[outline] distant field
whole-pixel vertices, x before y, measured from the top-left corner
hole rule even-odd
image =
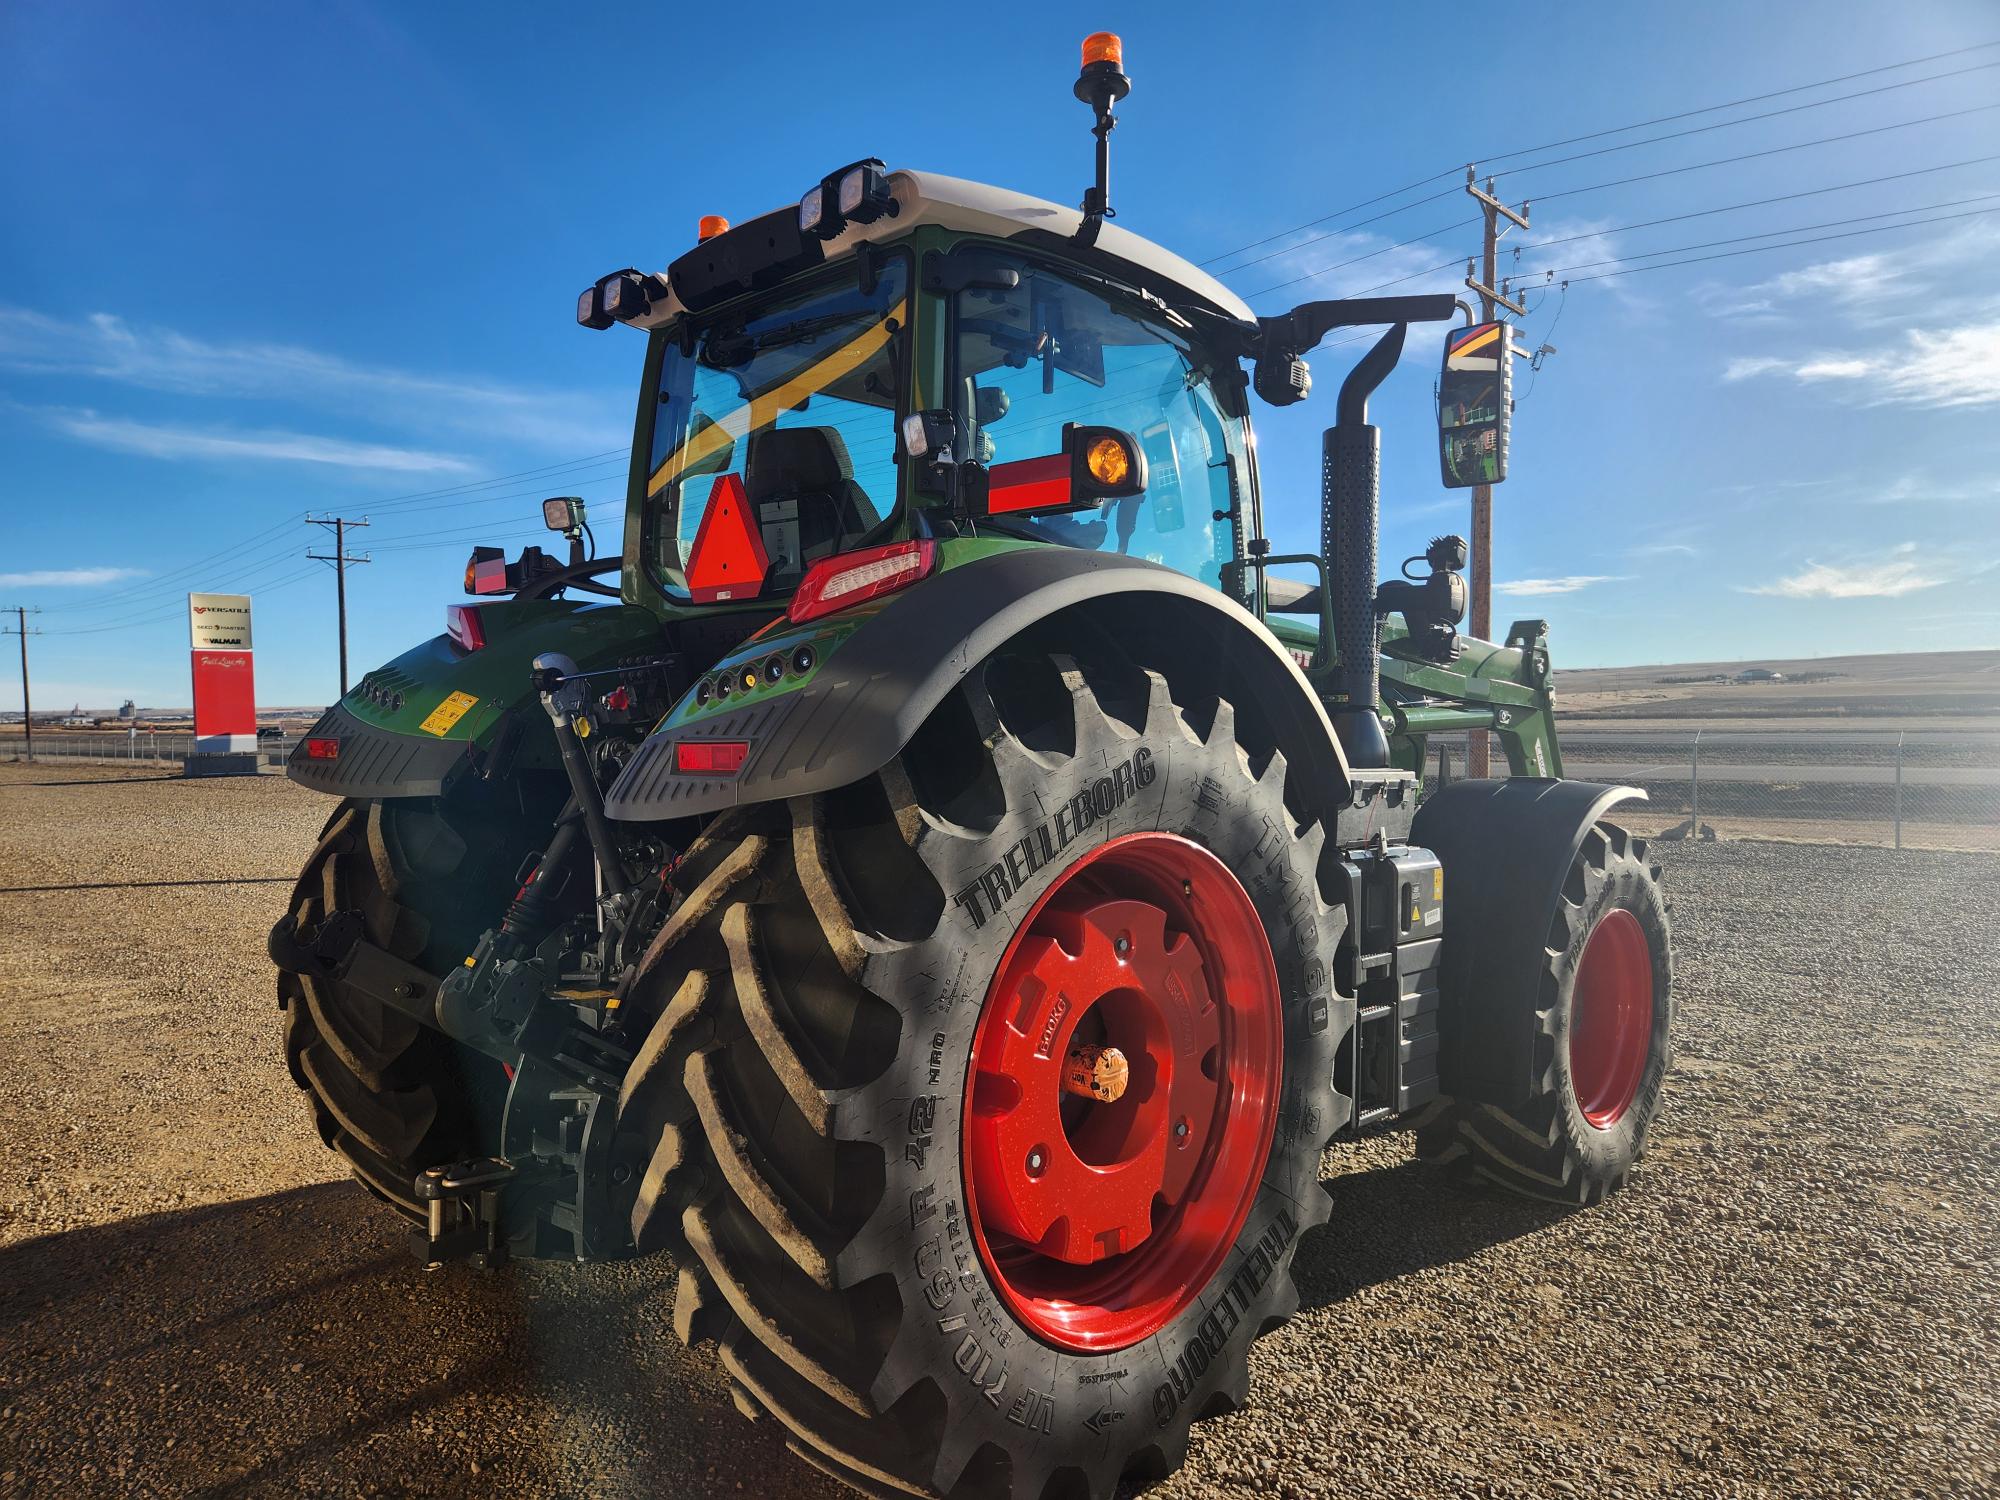
[[[1723,663],[1684,663],[1612,668],[1556,670],[1559,715],[1566,723],[1581,720],[1653,721],[1698,727],[1701,722],[1798,721],[1800,726],[1848,719],[1879,727],[1916,727],[1925,722],[1963,723],[1968,719],[1990,719],[2000,728],[2000,650],[1827,657],[1804,660],[1760,659]],[[1745,669],[1760,669],[1819,680],[1743,683],[1732,680]],[[1724,677],[1730,681],[1669,682],[1662,679]]]

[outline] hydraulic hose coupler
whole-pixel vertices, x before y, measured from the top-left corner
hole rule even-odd
[[[564,768],[598,864],[603,891],[608,895],[622,894],[630,885],[604,813],[603,797],[577,729],[584,705],[588,681],[580,676],[576,662],[562,653],[543,653],[532,661],[533,683],[550,718]]]

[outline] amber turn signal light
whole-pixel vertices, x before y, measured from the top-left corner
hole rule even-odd
[[[1132,473],[1133,465],[1131,455],[1121,440],[1114,436],[1106,435],[1097,437],[1088,444],[1085,453],[1086,468],[1094,480],[1107,489],[1118,489],[1126,485]]]

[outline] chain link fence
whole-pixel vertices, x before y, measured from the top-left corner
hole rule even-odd
[[[54,732],[37,729],[33,739],[33,760],[38,763],[130,764],[134,766],[180,768],[193,752],[194,736],[190,731],[82,732]],[[284,734],[258,739],[258,750],[264,767],[282,767],[295,739]],[[17,736],[0,742],[0,758],[26,761],[26,743]]]
[[[1561,733],[1564,773],[1571,778],[1638,786],[1649,794],[1647,803],[1620,807],[1618,821],[1652,838],[1745,839],[2000,852],[2000,731],[1980,729],[1654,731],[1576,727]],[[1452,780],[1464,773],[1465,739],[1438,737],[1431,740],[1429,772]]]
[[[1634,831],[1653,838],[1744,839],[2000,852],[2000,730],[1768,730],[1673,732],[1577,728],[1561,736],[1565,774],[1576,779],[1635,785],[1649,793],[1647,803],[1622,807],[1618,818]],[[41,731],[33,739],[36,761],[179,768],[194,750],[189,732],[71,733]],[[1467,758],[1464,736],[1438,736],[1429,743],[1431,785],[1462,777]],[[294,741],[283,735],[258,741],[263,765],[281,768]],[[24,745],[12,739],[0,755],[23,759]]]

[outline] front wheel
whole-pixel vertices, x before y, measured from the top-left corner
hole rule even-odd
[[[1325,1218],[1318,1154],[1348,1106],[1331,1091],[1332,1049],[1352,1006],[1332,994],[1323,957],[1338,947],[1343,917],[1322,899],[1317,876],[1323,829],[1297,827],[1284,805],[1284,758],[1240,744],[1226,700],[1184,707],[1152,672],[1084,672],[1059,656],[994,663],[975,674],[891,767],[858,787],[724,820],[682,864],[685,898],[633,988],[630,1006],[656,1018],[620,1100],[620,1131],[635,1168],[634,1237],[681,1260],[677,1327],[688,1340],[715,1339],[741,1409],[777,1421],[802,1458],[868,1492],[1031,1497],[1110,1495],[1122,1478],[1178,1468],[1192,1420],[1246,1399],[1248,1345],[1297,1308],[1289,1268],[1301,1232]]]
[[[1527,1102],[1516,1110],[1455,1100],[1442,1106],[1418,1131],[1419,1155],[1524,1195],[1578,1204],[1594,1203],[1625,1184],[1660,1109],[1674,1011],[1670,930],[1659,868],[1648,861],[1645,843],[1615,825],[1599,821],[1587,829],[1550,914],[1535,1011],[1537,1075]]]

